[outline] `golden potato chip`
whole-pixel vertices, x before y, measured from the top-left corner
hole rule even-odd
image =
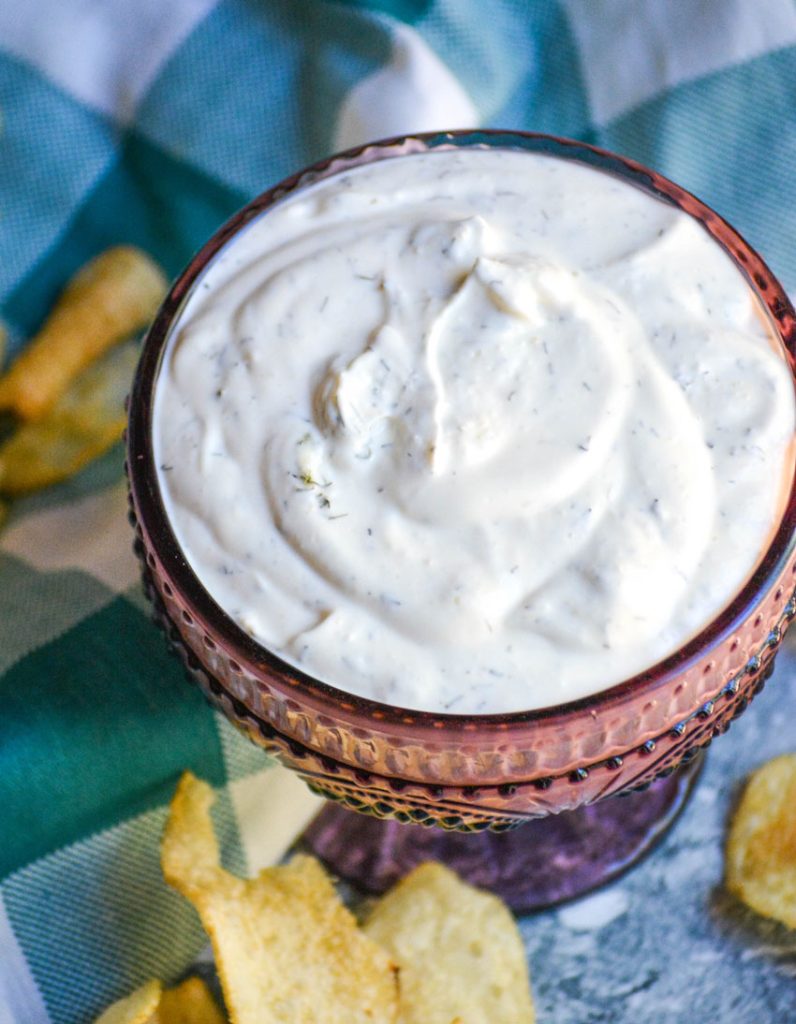
[[[95,1024],[226,1024],[225,1018],[218,1007],[207,986],[200,978],[191,977],[173,989],[163,990],[160,982],[156,980],[150,981],[129,996],[111,1005]]]
[[[34,423],[22,424],[0,447],[0,492],[15,495],[45,487],[67,478],[103,452],[122,436],[126,423],[124,401],[130,387],[138,357],[138,345],[132,341],[116,347],[82,373],[44,418]]]
[[[399,1024],[533,1024],[534,1013],[524,946],[511,912],[497,897],[474,888],[441,864],[430,862],[417,867],[377,903],[365,925],[365,932],[391,954],[399,967]]]
[[[796,930],[796,754],[779,756],[763,765],[751,776],[731,824],[726,851],[726,880],[729,890],[760,914],[775,919]]]
[[[296,856],[285,866],[267,868],[250,881],[235,877],[220,866],[218,847],[209,812],[214,797],[210,786],[185,772],[172,802],[162,844],[162,868],[166,880],[193,902],[210,937],[227,1007],[236,1024],[392,1024],[397,1016],[397,982],[389,955],[359,930],[354,918],[339,900],[332,885],[319,863],[309,856]]]
[[[162,988],[160,981],[153,980],[148,982],[130,995],[116,1002],[106,1009],[98,1019],[95,1024],[154,1024],[155,1015],[160,1001]]]
[[[39,333],[15,361],[6,375],[0,379],[0,409],[9,409],[25,420],[37,420],[50,410],[77,375],[115,344],[149,324],[165,294],[167,285],[162,271],[145,253],[133,247],[121,246],[107,250],[81,269],[66,287]]]
[[[157,1011],[157,1024],[225,1024],[225,1018],[204,981],[197,977],[190,977],[174,988],[163,991]]]

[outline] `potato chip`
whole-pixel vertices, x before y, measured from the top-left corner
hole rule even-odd
[[[165,294],[166,281],[160,268],[143,252],[133,247],[119,246],[108,250],[89,263],[69,282],[39,333],[15,361],[6,375],[0,379],[0,409],[9,409],[25,420],[37,420],[53,407],[75,377],[116,343],[149,324]]]
[[[130,995],[114,1003],[104,1011],[102,1015],[97,1019],[96,1024],[147,1024],[154,1023],[156,1014],[161,997],[162,986],[156,979],[148,982]]]
[[[469,886],[441,864],[428,862],[415,869],[377,903],[365,925],[365,932],[391,954],[399,967],[399,1024],[533,1024],[534,1012],[524,946],[511,912],[497,897]]]
[[[196,976],[187,979],[175,988],[166,990],[162,993],[157,1013],[157,1024],[225,1024],[225,1018],[204,981]]]
[[[726,850],[726,880],[729,890],[761,915],[775,919],[796,930],[796,753],[778,757],[761,766],[750,778],[732,821]]]
[[[236,1024],[392,1024],[397,1016],[397,984],[390,956],[358,929],[355,919],[340,901],[319,862],[308,856],[296,856],[285,866],[267,868],[250,881],[236,877],[220,867],[218,846],[209,813],[214,798],[210,786],[185,772],[172,802],[162,844],[162,868],[166,880],[193,902],[210,937],[227,1007]]]
[[[45,487],[69,477],[107,449],[122,436],[126,423],[124,403],[131,384],[138,357],[138,345],[132,341],[116,347],[78,377],[47,416],[37,422],[21,425],[0,447],[0,492],[15,495]]]
[[[192,976],[173,989],[163,990],[160,982],[156,980],[150,981],[129,996],[110,1005],[95,1024],[226,1024],[226,1020],[217,1005],[204,981]]]

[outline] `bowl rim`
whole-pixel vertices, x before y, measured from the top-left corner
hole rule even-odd
[[[614,175],[694,217],[732,259],[749,284],[779,338],[796,385],[796,313],[780,283],[751,245],[723,218],[693,194],[639,162],[585,142],[543,133],[495,129],[463,129],[396,136],[341,151],[305,167],[258,195],[227,220],[196,253],[172,285],[146,335],[130,395],[127,440],[127,464],[130,492],[139,513],[138,520],[167,576],[179,589],[181,599],[209,634],[214,634],[230,657],[256,679],[265,674],[264,682],[296,700],[300,695],[309,710],[355,713],[382,729],[391,722],[412,726],[414,732],[439,734],[440,728],[458,730],[507,733],[550,721],[597,714],[644,695],[652,697],[740,629],[784,573],[796,546],[796,472],[779,522],[755,568],[731,601],[683,646],[636,675],[588,696],[535,709],[481,714],[456,714],[399,707],[347,692],[296,668],[245,632],[209,594],[183,554],[170,525],[160,491],[151,438],[155,386],[171,330],[214,257],[251,222],[286,197],[321,180],[371,162],[438,150],[498,148],[545,154],[577,162]]]

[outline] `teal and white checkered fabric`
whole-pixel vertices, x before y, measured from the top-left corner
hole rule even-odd
[[[790,0],[489,0],[135,0],[5,0],[0,6],[0,306],[15,350],[34,331],[70,272],[111,243],[130,242],[147,249],[174,275],[212,231],[244,201],[295,169],[335,149],[402,132],[481,125],[529,129],[579,137],[645,161],[698,194],[742,230],[791,290],[796,286],[796,5]],[[14,506],[0,548],[0,1023],[78,1024],[152,975],[170,982],[180,975],[205,943],[194,912],[160,881],[157,845],[169,797],[181,770],[189,767],[222,789],[218,819],[228,864],[252,869],[280,845],[280,803],[302,799],[260,753],[237,736],[186,684],[145,614],[130,546],[118,449],[74,480]]]

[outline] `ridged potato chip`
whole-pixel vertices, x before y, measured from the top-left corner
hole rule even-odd
[[[250,881],[236,877],[220,867],[218,846],[209,813],[214,797],[210,786],[185,772],[172,802],[162,844],[161,858],[164,878],[194,904],[212,943],[227,1008],[234,1024],[393,1024],[397,1017],[397,983],[390,955],[360,931],[354,918],[341,902],[319,862],[308,856],[295,856],[286,866],[267,868]]]
[[[166,280],[160,268],[141,250],[128,246],[119,246],[107,250],[82,268],[67,285],[38,335],[28,345],[0,380],[0,409],[11,410],[24,420],[37,420],[52,408],[77,376],[110,348],[128,336],[146,327],[154,316],[166,292]]]
[[[731,823],[726,852],[726,881],[728,889],[761,915],[775,919],[796,930],[796,753],[778,757],[763,765],[751,776]]]
[[[124,403],[131,384],[138,357],[138,345],[131,341],[116,347],[82,373],[44,418],[34,423],[22,424],[0,447],[0,493],[18,495],[51,485],[69,477],[106,450],[122,436],[126,423]]]
[[[398,966],[400,987],[399,1024],[533,1024],[534,1012],[524,947],[513,917],[501,900],[461,881],[458,876],[441,864],[429,862],[416,868],[377,903],[365,925],[365,932],[392,955]]]
[[[110,1005],[97,1020],[95,1024],[155,1024],[156,1014],[161,997],[162,987],[160,981],[152,980],[135,991],[130,995]]]
[[[190,977],[174,988],[163,991],[157,1011],[156,1024],[226,1024],[226,1020],[204,981],[197,977]]]

